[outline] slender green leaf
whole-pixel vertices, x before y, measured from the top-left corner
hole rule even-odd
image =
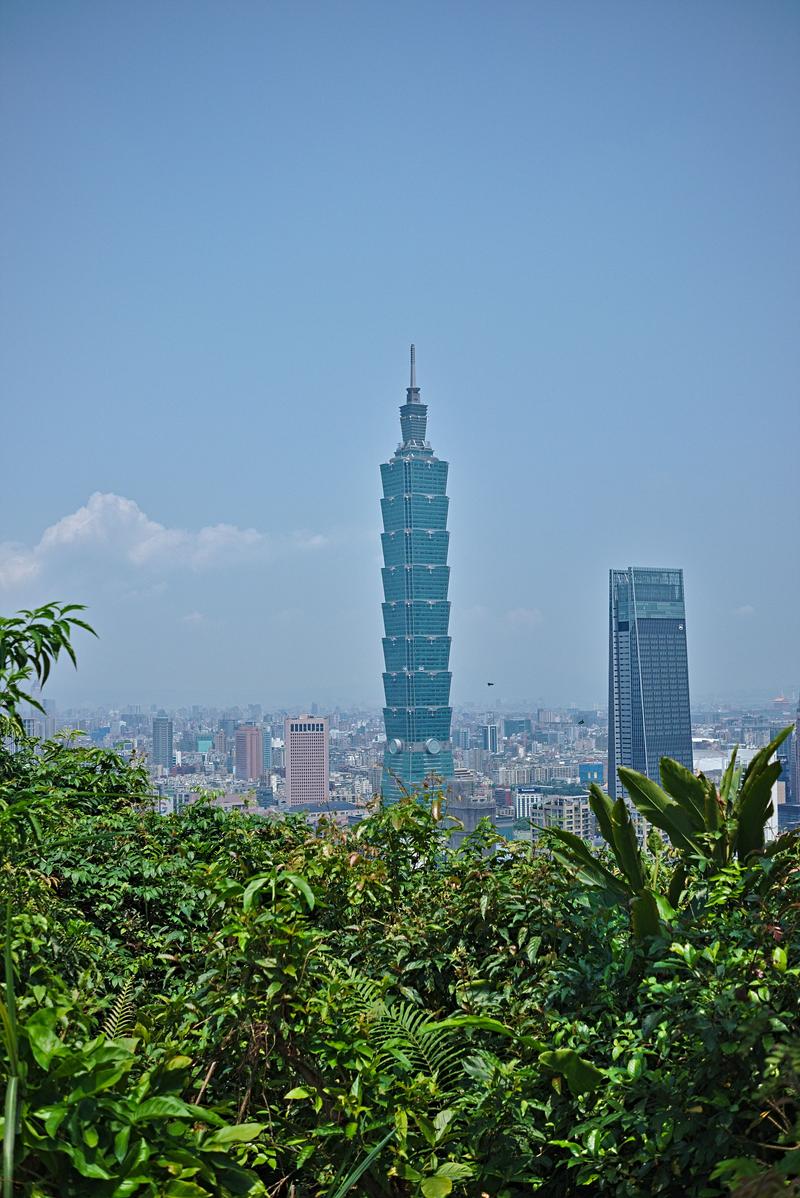
[[[701,852],[700,846],[695,837],[695,825],[682,807],[668,796],[658,784],[636,771],[621,766],[617,773],[638,811],[650,822],[668,834],[672,842],[678,849],[692,853]]]
[[[613,804],[611,822],[612,838],[612,847],[619,866],[632,890],[637,892],[645,886],[645,879],[641,859],[641,854],[625,800],[621,797]]]
[[[613,843],[612,819],[613,802],[609,796],[595,783],[591,783],[589,789],[589,800],[590,806],[597,820],[601,834],[610,847]]]
[[[738,751],[738,746],[734,746],[731,757],[723,775],[720,787],[720,796],[723,802],[726,806],[735,794],[736,790],[734,784],[738,777],[738,772],[736,768],[736,764]]]
[[[681,763],[667,757],[662,757],[660,761],[660,772],[663,789],[671,798],[681,806],[688,816],[696,832],[702,832],[705,828],[704,806],[705,802],[705,791],[702,781]]]
[[[618,898],[627,899],[630,893],[624,881],[614,874],[593,855],[584,841],[579,836],[560,828],[550,828],[547,833],[553,856],[569,869],[574,870],[579,879],[588,885],[612,891]]]
[[[396,1128],[392,1128],[362,1159],[348,1174],[338,1186],[329,1198],[344,1198],[371,1166],[386,1146],[396,1135]]]
[[[751,852],[763,850],[765,843],[766,824],[773,813],[772,794],[773,785],[780,775],[781,765],[779,761],[762,766],[761,771],[751,776],[748,782],[746,791],[743,789],[738,806],[738,822],[736,838],[736,849],[739,860],[744,861]]]

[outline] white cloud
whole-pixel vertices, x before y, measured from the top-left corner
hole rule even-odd
[[[740,606],[733,609],[733,614],[741,618],[748,618],[754,616],[756,608],[746,603],[745,605]]]
[[[133,500],[110,493],[95,492],[85,505],[47,528],[37,544],[29,547],[12,542],[0,543],[0,587],[11,588],[35,579],[52,563],[73,559],[99,558],[108,563],[124,564],[139,570],[187,569],[196,571],[269,558],[282,550],[316,549],[328,542],[320,533],[300,532],[276,540],[257,530],[224,523],[206,526],[196,531],[168,527],[149,518]]]
[[[9,588],[19,585],[35,577],[38,572],[38,565],[33,554],[23,546],[12,542],[0,543],[0,587]]]
[[[206,622],[206,616],[202,613],[198,611],[193,611],[181,617],[181,622],[190,625],[199,625]]]

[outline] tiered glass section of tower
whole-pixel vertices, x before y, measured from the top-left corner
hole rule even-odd
[[[426,438],[427,406],[421,402],[415,376],[414,349],[412,345],[411,381],[405,404],[400,408],[402,440],[391,460],[381,466],[383,489],[383,585],[385,725],[387,740],[384,762],[382,793],[385,799],[396,799],[405,790],[416,789],[431,774],[446,780],[454,775],[451,738],[450,671],[448,532],[447,462],[436,458]]]

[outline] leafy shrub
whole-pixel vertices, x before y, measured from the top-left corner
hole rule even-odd
[[[555,836],[535,848],[502,842],[486,824],[454,850],[440,796],[412,798],[371,814],[355,830],[223,813],[204,800],[171,817],[153,813],[145,772],[110,753],[59,743],[33,747],[17,736],[13,750],[0,750],[0,900],[6,913],[0,1066],[4,1090],[4,1197],[269,1194],[270,1198],[443,1196],[698,1195],[797,1193],[800,1050],[800,853],[794,838],[739,854],[731,821],[741,786],[730,792],[722,830],[696,831],[691,853],[650,836],[648,847],[599,855]],[[659,897],[653,921],[637,920],[633,903],[642,888]],[[680,867],[680,892],[673,903],[659,882]]]

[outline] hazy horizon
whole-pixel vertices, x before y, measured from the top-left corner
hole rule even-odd
[[[800,677],[799,545],[800,179],[796,115],[800,108],[800,13],[793,3],[590,4],[285,5],[8,3],[0,10],[0,252],[0,358],[5,396],[0,553],[0,613],[56,599],[85,603],[100,640],[78,635],[79,672],[59,667],[47,692],[64,707],[97,702],[381,705],[380,463],[395,451],[412,340],[433,450],[449,462],[453,705],[480,704],[492,679],[497,702],[592,705],[606,701],[608,568],[641,565],[684,568],[692,707],[714,697],[796,693]]]

